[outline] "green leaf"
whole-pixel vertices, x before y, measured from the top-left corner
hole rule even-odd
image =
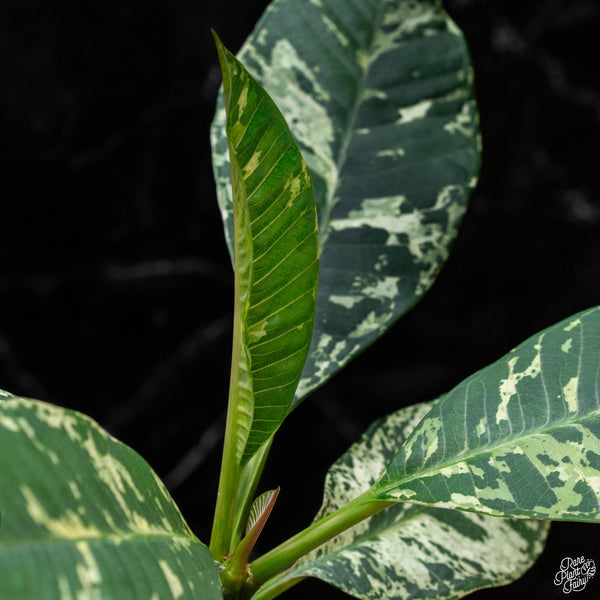
[[[480,588],[505,584],[519,577],[536,559],[542,551],[549,526],[548,522],[517,519],[499,519],[483,515],[399,503],[364,521],[318,548],[290,570],[268,582],[253,596],[253,600],[266,600],[275,596],[298,580],[307,577],[319,578],[356,597],[370,600],[449,599],[459,598]],[[428,403],[403,409],[372,426],[362,439],[333,465],[326,478],[324,502],[317,519],[323,518],[369,489],[401,443],[432,406]]]
[[[87,416],[44,403],[20,398],[12,398],[0,402],[0,598],[14,600],[126,599],[137,600],[192,600],[198,598],[217,600],[222,597],[217,569],[207,548],[193,535],[167,491],[147,463],[132,450],[110,436]]]
[[[238,462],[243,464],[270,438],[288,414],[310,345],[314,316],[318,275],[318,233],[313,188],[308,169],[283,117],[273,102],[239,62],[216,40],[223,74],[225,104],[227,111],[226,128],[233,184],[235,277],[236,281],[234,359],[232,369],[232,393],[238,398],[234,405],[235,435]]]
[[[274,0],[238,54],[252,74],[267,89],[285,115],[312,174],[318,211],[321,254],[320,287],[312,346],[295,399],[294,406],[386,330],[401,315],[428,289],[449,251],[479,167],[479,147],[476,110],[472,95],[472,71],[464,39],[437,0],[316,0],[309,2]],[[230,249],[233,256],[233,217],[225,133],[225,116],[220,101],[212,130],[214,171]]]
[[[416,428],[387,468],[374,490],[376,497],[401,500],[491,514],[559,520],[600,521],[600,308],[594,308],[574,316],[539,333],[520,345],[503,358],[466,379],[440,401]]]

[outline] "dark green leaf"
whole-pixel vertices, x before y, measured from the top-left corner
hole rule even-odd
[[[312,173],[318,210],[321,257],[320,286],[312,345],[294,404],[340,369],[347,361],[378,337],[428,289],[449,251],[477,173],[479,158],[476,110],[472,97],[472,70],[462,34],[443,10],[439,0],[380,0],[274,0],[239,54],[252,74],[267,89],[285,115]],[[233,255],[233,220],[224,114],[220,103],[213,127],[213,157],[219,197],[231,251]]]
[[[486,514],[529,517],[558,520],[600,521],[600,308],[595,308],[574,316],[539,333],[520,345],[503,358],[466,379],[440,401],[416,428],[390,464],[374,490],[378,497],[481,512]]]

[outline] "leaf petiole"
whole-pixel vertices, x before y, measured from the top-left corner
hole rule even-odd
[[[257,487],[269,453],[272,444],[273,438],[268,441],[260,449],[248,462],[243,468],[240,474],[238,494],[237,500],[230,547],[235,548],[242,536],[243,530],[246,524],[251,505],[254,500]]]
[[[394,504],[395,502],[374,497],[372,490],[369,490],[344,506],[308,527],[277,547],[252,562],[249,567],[253,585],[259,586],[291,565],[300,558],[314,549],[361,521]]]

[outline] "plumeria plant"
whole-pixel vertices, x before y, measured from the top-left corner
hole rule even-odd
[[[463,36],[436,0],[274,0],[236,58],[215,38],[224,81],[212,131],[215,178],[235,279],[233,342],[229,401],[219,486],[210,545],[195,537],[163,484],[142,458],[81,413],[3,392],[0,399],[0,597],[12,600],[122,599],[271,600],[308,577],[317,578],[361,599],[456,599],[483,587],[503,585],[521,576],[542,552],[551,520],[600,521],[600,308],[587,309],[533,336],[498,361],[467,378],[443,396],[381,418],[329,469],[322,505],[312,524],[260,557],[252,552],[277,500],[279,489],[260,491],[260,477],[278,428],[300,403],[379,336],[424,295],[447,256],[478,174],[480,145],[470,63]]]

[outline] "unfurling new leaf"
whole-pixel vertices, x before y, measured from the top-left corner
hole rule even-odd
[[[232,368],[232,387],[236,459],[243,465],[274,433],[288,414],[310,345],[316,302],[318,274],[318,232],[313,187],[308,169],[283,117],[272,100],[248,73],[242,64],[216,40],[222,69],[225,104],[227,111],[226,128],[232,177],[236,291],[234,333],[234,358]]]

